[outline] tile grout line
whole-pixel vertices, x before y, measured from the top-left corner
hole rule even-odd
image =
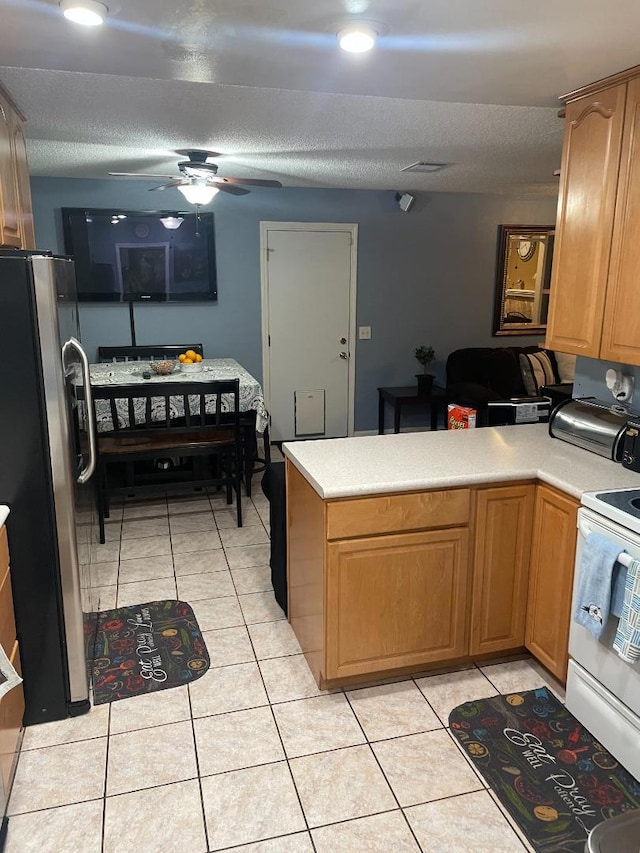
[[[267,698],[269,710],[279,738],[289,774],[300,808],[313,851],[315,853],[316,849],[315,843],[311,833],[309,824],[291,766],[288,754],[280,731],[266,684],[258,661],[254,644],[249,631],[247,628],[247,632],[253,653],[256,658],[256,665],[265,694]]]
[[[200,800],[205,838],[206,850],[210,851],[209,835],[202,783],[202,778],[200,770],[200,763],[198,751],[197,740],[195,729],[195,721],[193,715],[193,710],[189,686],[187,684],[187,693],[194,749],[195,756],[197,777]]]
[[[396,794],[374,750],[366,732],[357,714],[352,705],[347,691],[343,689],[343,693],[350,709],[358,724],[365,739],[366,744],[376,763],[386,783],[411,834],[414,839],[419,850],[422,851],[423,849],[409,822]]]

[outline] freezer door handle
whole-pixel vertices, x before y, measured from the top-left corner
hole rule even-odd
[[[62,347],[62,359],[64,364],[67,353],[73,349],[79,356],[82,369],[83,384],[90,453],[89,462],[77,477],[77,482],[82,485],[89,480],[95,471],[97,459],[97,453],[95,427],[89,365],[87,356],[79,341],[72,336]]]

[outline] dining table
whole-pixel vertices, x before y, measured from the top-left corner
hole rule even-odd
[[[90,381],[92,386],[111,386],[116,385],[131,386],[137,384],[158,385],[159,394],[162,394],[162,385],[168,383],[205,383],[217,380],[239,379],[239,399],[240,413],[255,411],[256,425],[256,432],[263,434],[268,424],[268,414],[261,385],[241,364],[232,358],[202,359],[202,369],[196,372],[182,372],[178,364],[170,374],[156,374],[148,361],[128,361],[90,364]],[[114,429],[108,400],[96,400],[96,418],[98,431],[105,432]],[[175,402],[175,414],[178,418],[184,415],[182,398],[172,398]],[[145,403],[142,397],[138,402],[143,413]],[[125,406],[122,411],[123,419],[128,418]],[[164,419],[164,410],[158,413],[158,419]],[[205,400],[207,406],[215,403],[212,396],[210,402]]]

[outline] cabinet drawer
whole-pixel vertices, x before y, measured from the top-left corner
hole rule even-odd
[[[0,770],[5,793],[9,792],[12,780],[16,753],[21,731],[25,705],[24,701],[23,686],[19,684],[3,696],[0,702]],[[21,670],[18,643],[15,641],[10,660],[17,672],[21,676]]]
[[[11,655],[16,637],[16,632],[10,575],[8,567],[0,579],[0,643],[8,657]]]
[[[327,503],[327,538],[331,540],[405,531],[468,525],[470,514],[470,489],[456,489],[355,499]]]

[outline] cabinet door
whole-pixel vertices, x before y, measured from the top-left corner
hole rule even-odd
[[[561,681],[565,682],[568,660],[568,641],[574,568],[576,533],[577,501],[546,486],[537,486],[533,533],[525,644],[529,651]]]
[[[27,158],[26,140],[24,135],[23,122],[18,116],[14,116],[12,130],[12,146],[15,168],[18,210],[21,232],[21,248],[26,249],[35,249],[35,240],[30,185]]]
[[[599,357],[620,157],[626,92],[626,83],[594,95],[584,97],[567,105],[556,233],[552,273],[551,296],[546,341],[547,348],[584,356]]]
[[[611,260],[604,317],[603,335],[600,355],[602,359],[640,365],[640,293],[638,289],[638,270],[640,266],[640,79],[634,79],[628,85],[628,89],[617,201],[611,255]]]
[[[470,651],[472,655],[515,649],[524,646],[530,549],[532,529],[535,489],[534,484],[480,489],[476,495],[475,540],[473,568],[473,582]]]
[[[22,728],[22,722],[25,706],[24,700],[23,685],[19,684],[14,687],[0,699],[0,774],[5,794],[9,793],[13,779]],[[21,669],[18,643],[16,640],[9,658],[11,663],[17,673],[21,676]]]
[[[13,111],[8,104],[0,99],[0,244],[20,248],[22,241],[16,179],[15,159],[13,153]]]
[[[468,598],[468,532],[465,527],[423,532],[381,536],[330,543],[327,548],[326,607],[326,678],[331,679],[458,658],[466,655],[468,648],[466,617]]]

